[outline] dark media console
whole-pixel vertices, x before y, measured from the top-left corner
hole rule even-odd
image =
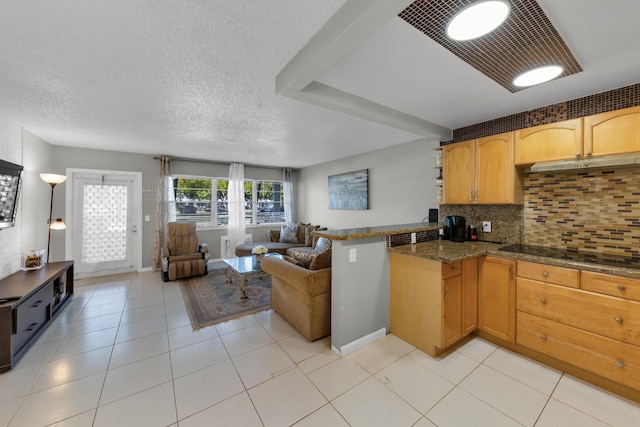
[[[49,323],[60,311],[73,295],[73,261],[52,262],[38,270],[20,271],[0,280],[0,372],[4,372],[12,368],[18,360],[41,333],[45,330]]]

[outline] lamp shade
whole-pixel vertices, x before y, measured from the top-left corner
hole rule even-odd
[[[54,221],[52,221],[49,227],[50,229],[57,230],[61,230],[66,229],[66,225],[65,224],[61,218],[58,218]]]
[[[41,172],[40,177],[44,182],[51,184],[59,184],[65,181],[68,178],[64,175],[52,174],[46,173],[42,173]]]

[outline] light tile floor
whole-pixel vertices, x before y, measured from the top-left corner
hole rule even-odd
[[[476,338],[442,359],[432,358],[391,334],[341,359],[330,350],[330,339],[309,343],[272,310],[193,332],[177,282],[163,283],[156,272],[121,277],[77,281],[75,297],[12,370],[0,375],[0,425],[33,427],[42,426],[269,426],[508,426],[640,426],[640,406]]]

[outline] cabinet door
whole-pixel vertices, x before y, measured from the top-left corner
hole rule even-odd
[[[442,284],[442,348],[446,347],[456,342],[462,337],[461,318],[461,282],[461,275],[443,279]]]
[[[475,181],[474,198],[476,203],[485,204],[492,204],[515,203],[520,201],[521,197],[516,197],[515,189],[516,177],[516,171],[514,163],[514,147],[513,132],[509,132],[478,139],[475,146]],[[519,189],[519,196],[522,191]]]
[[[444,203],[453,204],[466,204],[473,203],[473,177],[474,141],[466,141],[443,146],[443,162],[444,184]]]
[[[586,117],[584,123],[584,151],[585,156],[594,155],[621,154],[640,151],[640,107],[633,107],[604,113]]]
[[[570,159],[583,156],[583,122],[582,118],[541,125],[519,130],[515,132],[515,165],[529,165],[537,162]]]
[[[516,289],[515,285],[516,261],[490,257],[480,258],[479,270],[478,309],[478,328],[497,337],[515,343],[515,319]]]
[[[472,258],[462,261],[462,316],[461,320],[462,324],[462,335],[465,336],[477,329],[478,288],[478,258]]]

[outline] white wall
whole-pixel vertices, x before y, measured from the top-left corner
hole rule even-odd
[[[24,191],[20,196],[15,226],[10,228],[0,230],[0,246],[2,249],[2,255],[0,258],[0,278],[3,278],[19,270],[21,261],[21,253],[22,213],[22,205],[24,198]],[[0,116],[0,159],[17,164],[22,164],[22,150],[21,127],[8,120]]]
[[[439,141],[423,139],[384,149],[298,170],[296,195],[297,221],[319,224],[333,229],[413,223],[419,222],[428,215],[428,208],[437,208],[435,180],[438,174],[434,148],[439,145]],[[369,169],[369,210],[328,210],[328,176],[362,169]]]
[[[21,202],[23,207],[22,220],[27,226],[22,227],[22,245],[23,251],[46,249],[48,237],[48,225],[51,191],[51,187],[40,178],[39,173],[48,173],[65,174],[64,169],[56,169],[52,168],[53,146],[23,128],[22,134],[23,148],[23,164],[24,168],[23,195]],[[65,183],[56,185],[54,199],[56,201],[64,199],[64,189]],[[64,235],[64,231],[55,231],[51,234],[53,243]],[[51,261],[64,259],[63,253],[56,259],[52,254]],[[54,211],[54,215],[62,217],[62,212]]]

